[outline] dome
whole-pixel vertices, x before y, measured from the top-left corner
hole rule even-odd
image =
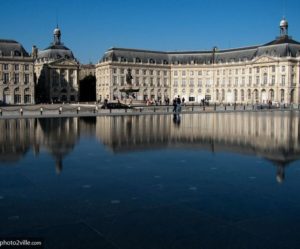
[[[280,27],[287,27],[288,25],[288,23],[286,19],[284,17],[280,22]]]
[[[75,59],[73,54],[71,50],[68,48],[62,45],[52,45],[50,46],[44,50],[38,52],[38,58],[43,59],[41,58],[52,59],[62,59],[60,58],[69,59]]]
[[[37,58],[40,59],[52,60],[63,59],[69,59],[74,60],[75,58],[71,50],[62,44],[60,40],[61,38],[61,30],[57,27],[56,27],[53,32],[54,37],[54,41],[50,46],[45,49],[38,52],[38,54]]]

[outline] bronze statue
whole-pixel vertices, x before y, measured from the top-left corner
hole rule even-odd
[[[133,78],[131,74],[131,69],[128,68],[127,71],[126,78],[126,82],[128,85],[132,85],[132,80]]]

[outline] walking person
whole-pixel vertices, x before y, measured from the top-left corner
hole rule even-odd
[[[176,112],[180,112],[181,110],[181,100],[179,94],[176,100]]]
[[[176,112],[177,104],[177,100],[175,97],[173,100],[173,112]]]

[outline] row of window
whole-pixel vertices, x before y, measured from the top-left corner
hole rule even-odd
[[[231,90],[228,90],[227,93],[226,93],[225,89],[219,90],[217,89],[215,92],[215,97],[216,101],[225,101],[225,98],[226,94],[232,95],[231,94],[233,93],[234,99],[234,101],[238,102],[238,91],[237,89],[233,90],[233,92]],[[260,99],[259,98],[259,91],[257,90],[252,91],[251,89],[245,90],[241,89],[240,92],[240,97],[241,101],[245,101],[245,92],[247,95],[247,99],[250,100],[253,98],[256,100]],[[269,89],[269,94],[268,96],[270,100],[274,100],[274,95],[275,97],[274,91],[272,88],[270,91]],[[286,90],[282,89],[280,91],[280,98],[282,102],[284,101],[285,91]],[[192,94],[196,93],[195,92],[195,89],[190,89],[189,93]],[[176,88],[173,90],[174,94],[177,94],[179,92]],[[199,89],[197,90],[198,94],[202,94],[202,89]],[[208,88],[205,92],[205,94],[210,94],[210,90]],[[183,94],[187,93],[185,89],[182,89],[181,93]],[[266,91],[264,90],[263,92],[265,93]]]
[[[13,81],[14,84],[19,84],[20,82],[20,78],[19,73],[15,73],[13,76],[13,77],[10,81],[9,73],[3,73],[3,82],[4,84],[8,84],[11,81]],[[24,76],[23,80],[24,84],[29,84],[29,78],[30,80],[29,74],[24,74]]]
[[[161,75],[166,76],[168,75],[168,71],[164,70],[163,71],[157,70],[137,69],[130,71],[133,73],[131,74],[140,75],[140,74],[147,75]],[[112,70],[113,74],[127,74],[127,69],[120,68],[122,69],[113,68]]]
[[[205,75],[210,76],[213,71],[209,70],[188,71],[185,70],[179,71],[175,70],[174,72],[173,70],[173,74],[176,78],[177,75],[178,77],[181,72],[181,76],[186,77],[189,71],[189,76],[194,76],[198,74],[198,76],[200,76]],[[216,70],[217,75],[224,74],[222,75],[226,75],[226,71],[228,75],[232,75],[234,71],[235,73],[236,74],[240,74],[240,71],[243,74],[245,74],[247,70],[249,74],[252,74],[253,71],[252,68],[248,68],[248,69],[243,68],[241,69],[230,69]],[[268,70],[266,69],[268,68],[254,67],[254,72],[258,74],[262,71],[264,72]],[[270,71],[268,72],[274,73],[276,72],[276,68],[274,64],[273,66],[269,67],[270,69]],[[286,66],[281,66],[281,71],[282,73],[286,72]],[[295,72],[295,66],[292,66],[291,69],[292,72]]]
[[[276,76],[272,75],[270,83],[266,74],[265,73],[262,83],[260,76],[256,76],[255,80],[256,78],[255,84],[257,85],[261,84],[265,85],[269,82],[271,85],[275,85],[275,77]],[[236,77],[234,79],[234,84],[237,85],[242,84],[240,85],[245,85],[246,81],[245,77],[240,78]],[[211,79],[201,80],[203,79],[198,79],[198,86],[202,86],[204,82],[205,81],[206,85],[210,85],[212,84],[212,80]],[[222,80],[222,85],[226,85],[226,81],[227,85],[231,85],[233,82],[233,78],[228,78],[228,81],[224,77]],[[286,75],[282,75],[281,78],[281,83],[283,86],[286,82]],[[185,79],[181,79],[181,83],[182,87],[187,85],[187,81]],[[189,85],[193,87],[195,83],[194,79],[189,79]],[[252,85],[252,76],[248,76],[248,85]],[[220,78],[217,78],[216,85],[217,86],[219,86],[221,82]],[[178,79],[174,79],[174,83],[173,84],[174,86],[178,86]],[[292,76],[291,79],[291,84],[295,83],[294,82],[294,76]]]
[[[170,63],[166,60],[164,60],[160,61],[162,60],[157,61],[154,59],[150,58],[149,60],[148,58],[148,63],[153,64],[161,64],[161,63],[166,65]],[[121,62],[128,62],[128,59],[124,57],[118,57],[118,61]],[[142,60],[141,59],[137,57],[137,58],[134,59],[134,62],[137,63],[142,63]]]
[[[22,99],[20,94],[15,94],[14,97],[14,103],[17,104],[21,104],[21,99]],[[31,103],[31,95],[24,95],[24,101],[25,105],[27,103]]]
[[[24,71],[29,71],[29,64],[19,65],[21,64],[2,64],[2,70],[5,71],[9,70],[9,66],[11,66],[15,71],[19,71],[22,66]]]

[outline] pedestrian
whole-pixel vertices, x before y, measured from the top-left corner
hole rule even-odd
[[[176,112],[177,102],[176,98],[174,98],[173,101],[173,112]]]
[[[176,112],[180,112],[181,110],[181,100],[179,94],[176,101]]]

